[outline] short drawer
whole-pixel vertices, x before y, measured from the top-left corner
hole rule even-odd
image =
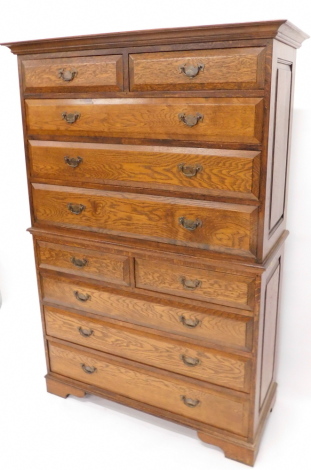
[[[93,251],[88,249],[55,244],[41,241],[37,241],[37,249],[39,268],[45,268],[67,273],[75,274],[112,283],[123,285],[130,285],[129,264],[129,259],[123,256],[100,252],[101,251]]]
[[[252,318],[223,312],[219,310],[205,309],[184,305],[180,303],[149,298],[143,298],[129,293],[124,295],[87,283],[76,282],[68,279],[57,279],[45,276],[40,279],[44,304],[50,303],[94,314],[132,324],[155,329],[177,335],[181,335],[189,341],[198,340],[213,344],[249,351],[252,347]]]
[[[39,141],[29,141],[30,170],[32,178],[59,181],[66,183],[71,181],[85,183],[119,185],[126,187],[161,189],[172,191],[190,191],[194,194],[218,195],[254,199],[258,199],[260,153],[255,151],[236,151],[216,149],[169,147],[117,145],[87,143]]]
[[[135,263],[135,269],[136,287],[155,291],[164,292],[184,297],[207,301],[218,304],[251,310],[254,306],[255,284],[255,278],[251,277],[210,270],[200,269],[181,265],[169,264],[143,259],[136,258]]]
[[[189,200],[165,197],[65,187],[49,185],[33,184],[33,199],[35,222],[39,223],[93,231],[134,238],[181,245],[254,257],[256,245],[257,208],[253,206]]]
[[[135,91],[170,90],[197,90],[220,89],[245,89],[264,88],[264,61],[265,57],[264,48],[260,47],[242,47],[240,48],[160,52],[133,54],[129,55],[130,73],[130,90]]]
[[[88,91],[119,91],[123,90],[123,68],[121,55],[108,55],[106,56],[97,56],[66,58],[23,60],[22,65],[24,92],[29,93],[52,92],[63,92],[61,93]]]
[[[249,376],[251,363],[249,359],[223,353],[196,346],[192,346],[184,342],[175,341],[151,334],[143,333],[121,327],[90,319],[81,315],[76,315],[46,306],[45,313],[46,331],[48,335],[84,346],[166,370],[233,389],[248,392],[250,387]]]
[[[86,136],[114,137],[134,139],[152,139],[212,142],[231,142],[260,144],[262,136],[263,99],[259,98],[186,98],[155,98],[135,99],[126,98],[122,99],[35,99],[29,99],[25,100],[26,107],[27,131],[29,135]]]
[[[98,387],[171,412],[201,422],[245,436],[247,436],[249,404],[248,399],[239,395],[229,394],[190,383],[185,380],[181,380],[131,365],[106,354],[96,354],[50,341],[49,346],[50,366],[52,372]]]

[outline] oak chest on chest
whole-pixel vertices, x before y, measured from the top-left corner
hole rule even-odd
[[[307,36],[287,21],[268,22],[122,33],[6,44],[18,55],[32,224],[48,371],[47,390],[62,397],[92,393],[194,428],[202,440],[223,448],[226,456],[253,466],[264,424],[275,399],[275,356],[278,308],[285,227],[286,196],[295,52]]]

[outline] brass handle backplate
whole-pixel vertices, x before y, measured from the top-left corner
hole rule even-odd
[[[197,366],[199,365],[201,361],[196,357],[185,356],[185,354],[182,354],[180,357],[180,358],[186,366],[193,367]]]
[[[183,315],[182,314],[179,318],[179,321],[185,326],[189,328],[195,328],[200,324],[200,320],[196,319],[194,320],[187,318]]]
[[[93,374],[97,369],[94,367],[88,366],[84,364],[81,364],[81,367],[85,373],[89,374]]]
[[[83,158],[79,157],[79,156],[75,158],[75,157],[70,158],[69,156],[65,156],[64,159],[65,163],[69,166],[73,168],[75,168],[79,166],[83,161]]]
[[[84,259],[74,258],[76,257],[71,257],[70,261],[73,262],[71,263],[77,267],[82,268],[86,266],[88,262],[88,260],[83,258]]]
[[[58,77],[62,79],[63,81],[67,82],[71,81],[76,77],[78,72],[74,69],[70,70],[66,69],[60,69],[58,73]]]
[[[184,289],[189,290],[194,290],[200,287],[202,283],[201,281],[196,279],[193,280],[189,279],[184,278],[186,277],[182,277],[181,276],[180,281]]]
[[[192,231],[196,230],[197,228],[202,227],[202,221],[199,219],[193,220],[187,219],[184,217],[180,217],[178,220],[179,224],[184,228],[187,230]]]
[[[63,112],[62,115],[62,119],[64,119],[67,123],[72,124],[76,122],[81,116],[81,114],[77,112],[71,113]]]
[[[177,165],[178,170],[182,172],[184,176],[188,177],[189,178],[196,176],[203,168],[202,166],[198,164],[192,165],[188,165],[184,163],[182,163]]]
[[[90,337],[94,332],[94,331],[90,329],[88,330],[81,327],[78,327],[78,330],[81,335],[81,336],[86,337]]]
[[[198,124],[199,121],[203,121],[204,116],[202,114],[198,113],[197,113],[194,115],[187,115],[184,113],[179,113],[178,116],[179,121],[183,122],[183,123],[189,127],[192,127]]]
[[[68,210],[72,213],[76,215],[80,215],[85,208],[85,206],[83,204],[79,204],[69,203],[67,205]]]
[[[85,302],[91,299],[91,296],[88,294],[83,294],[78,291],[74,291],[74,296],[75,294],[76,299],[82,302]]]
[[[180,72],[187,76],[189,78],[193,78],[197,76],[202,69],[203,72],[204,68],[204,64],[190,65],[191,64],[187,65],[182,65],[178,67]]]
[[[181,398],[184,404],[189,407],[192,408],[193,408],[199,405],[200,404],[200,400],[196,399],[192,399],[187,397],[183,395]]]

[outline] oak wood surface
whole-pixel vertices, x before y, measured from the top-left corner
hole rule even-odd
[[[101,280],[122,285],[130,285],[129,260],[126,256],[113,255],[109,253],[100,253],[87,249],[78,248],[65,246],[52,243],[38,242],[38,260],[40,268],[54,269],[60,272],[65,272],[87,277]]]
[[[115,355],[123,357],[177,373],[245,392],[249,391],[249,373],[250,363],[247,359],[222,353],[197,346],[193,347],[185,342],[181,343],[151,334],[144,334],[98,321],[93,321],[86,317],[67,313],[63,314],[47,307],[45,308],[46,330],[48,335]]]
[[[239,349],[249,350],[252,346],[252,322],[250,318],[224,312],[220,309],[189,307],[180,303],[167,302],[155,299],[129,295],[121,292],[116,293],[103,288],[67,279],[59,279],[43,276],[41,280],[42,292],[42,299],[45,304],[51,303],[65,307],[77,309],[81,312],[94,313],[102,317],[115,319],[135,325],[140,325],[158,330],[181,335],[188,341],[200,339],[208,344],[212,344]],[[90,297],[84,302],[77,299],[75,292],[81,293]],[[189,328],[188,324],[196,326]]]
[[[100,136],[142,138],[173,139],[182,140],[187,138],[196,141],[238,142],[260,144],[262,135],[262,124],[263,100],[259,98],[193,98],[185,103],[185,99],[177,98],[163,99],[159,98],[129,99],[91,99],[81,100],[77,99],[57,100],[50,99],[42,100],[33,100],[29,99],[25,100],[28,134],[37,135]],[[190,116],[199,114],[204,117],[195,126],[189,127],[178,118],[181,113]],[[72,124],[67,123],[61,114],[65,113],[77,113],[81,116]]]
[[[122,55],[108,55],[99,57],[59,58],[35,60],[24,60],[22,63],[24,79],[24,91],[33,93],[48,92],[70,92],[93,91],[119,91],[123,90],[123,80]],[[60,71],[69,72],[75,72],[76,75],[70,80],[66,81],[60,75]]]
[[[186,266],[177,266],[170,264],[136,258],[135,261],[135,271],[136,287],[158,291],[162,291],[185,297],[202,299],[213,303],[247,309],[251,310],[253,308],[254,296],[254,278],[250,277],[233,275],[225,272],[217,272],[210,270],[206,270],[198,269]]]
[[[159,241],[171,244],[180,244],[215,250],[252,255],[255,249],[256,225],[256,219],[257,209],[251,206],[196,201],[192,200],[128,194],[48,185],[33,184],[33,201],[35,222],[87,230]],[[191,221],[200,225],[194,230],[189,230],[182,225],[181,220],[185,223]],[[71,213],[69,204],[82,209],[79,214]]]
[[[163,408],[193,419],[210,424],[216,427],[225,429],[234,432],[239,435],[245,436],[247,431],[246,421],[248,406],[247,400],[239,399],[234,400],[232,396],[215,392],[206,388],[187,384],[185,381],[172,379],[169,381],[164,378],[154,376],[136,368],[125,367],[115,361],[113,357],[109,360],[93,353],[86,353],[74,348],[49,342],[51,370],[56,373],[84,382],[102,387],[107,390],[122,394],[128,397]],[[96,369],[94,373],[88,374],[83,371],[81,364]],[[185,405],[184,400],[190,400],[195,403],[199,402],[197,406],[191,407]]]
[[[129,54],[130,70],[130,89],[134,91],[157,90],[188,90],[252,88],[259,89],[263,87],[264,81],[263,67],[264,63],[264,48],[257,48],[234,48],[228,49],[162,52]],[[196,76],[188,75],[179,68],[183,66],[201,67]]]
[[[115,184],[138,188],[144,187],[157,189],[178,190],[188,189],[197,194],[257,199],[258,191],[260,156],[259,152],[249,151],[208,150],[208,149],[136,146],[66,142],[40,141],[30,141],[29,145],[31,173],[32,178],[63,181],[65,183],[70,182],[104,184]],[[75,167],[69,166],[64,157],[83,160]],[[195,174],[195,167],[199,167],[199,171]],[[187,168],[180,169],[180,164]]]

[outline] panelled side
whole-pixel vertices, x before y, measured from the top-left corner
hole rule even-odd
[[[267,166],[267,180],[265,200],[265,215],[263,249],[263,259],[265,258],[285,229],[286,227],[286,214],[287,180],[289,163],[291,126],[293,99],[293,92],[295,61],[295,49],[278,42],[274,40],[274,49],[272,63],[271,100],[269,126],[268,157]]]

